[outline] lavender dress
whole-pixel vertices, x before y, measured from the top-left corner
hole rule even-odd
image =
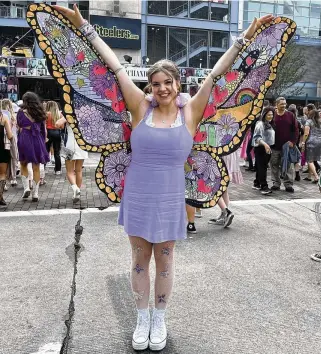
[[[185,181],[184,164],[192,148],[193,140],[185,125],[182,108],[180,112],[183,125],[172,128],[155,128],[146,124],[146,120],[153,111],[151,106],[142,121],[133,131],[131,136],[132,158],[126,177],[124,191],[120,207],[119,218],[119,224],[124,226],[125,232],[130,236],[139,236],[152,243],[159,243],[172,240],[186,239]]]
[[[45,130],[45,122],[32,122],[25,114],[21,109],[17,115],[17,123],[20,129],[18,137],[18,142],[19,160],[23,162],[39,164],[39,163],[44,164],[49,162],[49,156],[45,144],[46,133]]]

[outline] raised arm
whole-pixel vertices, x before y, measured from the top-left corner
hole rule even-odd
[[[232,65],[239,53],[242,46],[237,42],[227,50],[217,62],[212,70],[195,96],[189,101],[188,105],[190,105],[191,114],[195,129],[202,119],[204,110],[206,106],[213,87],[213,82],[216,77],[225,73]],[[253,36],[257,29],[263,24],[268,23],[272,21],[273,17],[272,15],[267,15],[258,19],[255,18],[250,26],[243,34],[245,40],[250,40]]]
[[[120,63],[117,57],[111,48],[98,36],[92,36],[92,40],[91,37],[87,36],[94,48],[95,48],[109,68],[114,71],[117,76],[128,110],[131,112],[133,117],[136,117],[139,109],[140,104],[144,99],[145,96],[142,90],[137,87],[130,78]],[[76,4],[74,4],[74,10],[59,6],[53,6],[56,10],[63,14],[66,17],[78,28],[82,27],[86,22],[81,15],[78,8]]]

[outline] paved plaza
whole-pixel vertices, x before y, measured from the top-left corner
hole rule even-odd
[[[53,164],[48,164],[46,170],[46,185],[40,187],[39,194],[39,201],[36,203],[30,201],[31,197],[27,202],[21,199],[23,192],[22,184],[20,178],[18,178],[18,187],[10,187],[4,196],[8,205],[7,208],[0,209],[0,212],[9,211],[28,211],[39,210],[79,208],[79,205],[73,205],[72,200],[72,191],[67,180],[64,166],[62,175],[55,176],[53,172]],[[283,200],[302,199],[317,199],[321,197],[317,186],[310,182],[302,181],[294,183],[295,193],[288,193],[283,190],[264,197],[260,192],[252,189],[253,181],[255,173],[245,171],[244,166],[242,169],[245,184],[237,185],[230,184],[229,189],[231,200],[245,200],[262,199],[262,198]],[[95,182],[95,170],[99,160],[100,155],[91,153],[89,159],[85,161],[83,172],[83,182],[81,204],[81,208],[106,208],[111,204],[103,193],[99,191]],[[303,178],[308,174],[302,174]]]

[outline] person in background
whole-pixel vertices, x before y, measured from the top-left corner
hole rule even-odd
[[[82,181],[82,169],[84,160],[88,158],[88,153],[80,148],[75,140],[73,132],[67,121],[62,115],[59,120],[56,121],[55,125],[57,129],[65,129],[67,133],[67,140],[65,145],[69,150],[73,151],[73,156],[69,159],[65,159],[65,162],[67,177],[73,191],[73,203],[77,203],[80,201]]]
[[[1,110],[4,110],[8,112],[8,116],[11,124],[12,135],[13,135],[11,142],[11,147],[10,152],[11,158],[9,166],[8,174],[8,178],[10,181],[11,186],[16,186],[17,182],[16,178],[19,166],[19,160],[17,144],[17,127],[16,114],[14,111],[14,107],[12,103],[9,99],[4,99],[0,101]]]
[[[301,119],[298,118],[299,114],[298,110],[295,104],[290,104],[287,111],[292,112],[297,121],[299,131],[299,135],[296,145],[301,152],[300,147],[301,139],[303,135],[304,131],[303,127],[301,123]],[[295,164],[295,181],[299,181],[301,180],[300,171],[301,166],[299,162]]]
[[[9,163],[11,158],[10,153],[10,147],[13,136],[10,122],[8,116],[4,115],[0,109],[0,207],[6,207],[6,202],[4,201],[3,194],[5,188],[6,180],[6,176]]]
[[[255,129],[253,135],[253,139],[252,144],[254,147],[256,163],[256,177],[254,181],[253,189],[260,190],[262,194],[266,195],[272,193],[271,189],[268,187],[267,178],[267,172],[268,164],[270,160],[271,156],[271,146],[273,146],[275,142],[275,132],[273,128],[273,121],[275,112],[274,107],[266,107],[263,111],[260,120],[256,124]]]
[[[230,200],[228,191],[227,189],[217,203],[221,210],[221,213],[218,218],[213,218],[208,221],[209,224],[212,224],[222,226],[226,228],[231,225],[234,218],[234,214],[229,208]],[[240,169],[239,160],[239,151],[236,151],[228,155],[222,157],[226,165],[230,180],[231,183],[239,185],[243,183],[243,177]]]
[[[318,173],[317,173],[314,161],[318,161],[321,160],[321,120],[318,110],[314,109],[309,111],[308,116],[305,126],[304,130],[304,134],[302,142],[302,148],[306,153],[306,159],[308,163],[309,175],[314,177],[313,183],[317,184],[319,179]],[[313,180],[308,177],[308,178],[303,179],[309,181]]]
[[[306,114],[306,118],[305,123],[309,118],[309,112],[313,110],[316,110],[316,106],[314,104],[310,103],[307,106]],[[321,172],[321,168],[318,162],[319,161],[314,161],[315,168],[317,173]],[[308,174],[310,170],[308,168],[307,170]],[[311,178],[310,174],[308,177],[309,178]],[[305,127],[305,124],[304,125]]]
[[[276,191],[280,190],[281,182],[280,176],[281,168],[282,149],[284,144],[288,144],[290,148],[293,148],[298,140],[299,136],[299,133],[297,121],[294,116],[293,113],[286,110],[286,100],[283,96],[276,99],[276,105],[277,107],[274,120],[275,139],[275,143],[272,147],[272,151],[270,163],[271,167],[271,172],[273,184],[271,188],[272,191]],[[294,192],[293,185],[293,175],[292,164],[288,164],[287,170],[284,175],[283,181],[286,191],[292,193]]]
[[[56,123],[62,116],[59,110],[58,104],[54,101],[47,101],[45,110],[47,115],[46,127],[47,129],[47,138],[46,147],[49,154],[52,145],[54,152],[54,156],[55,166],[54,171],[56,175],[61,175],[61,159],[60,155],[61,143],[61,130],[56,127]]]
[[[24,189],[22,198],[27,199],[30,195],[30,190],[28,178],[28,163],[32,163],[33,174],[33,178],[32,201],[38,201],[40,196],[38,196],[40,181],[40,164],[46,164],[49,160],[49,156],[47,152],[45,144],[46,136],[46,126],[45,128],[46,115],[38,96],[32,92],[26,92],[22,98],[23,101],[22,108],[17,115],[17,123],[19,128],[18,145],[19,156],[21,167],[21,177]]]

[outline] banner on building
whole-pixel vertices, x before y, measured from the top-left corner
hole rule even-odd
[[[101,16],[95,15],[90,15],[90,21],[101,38],[112,48],[134,49],[138,50],[141,49],[141,20],[135,19],[112,17]]]

